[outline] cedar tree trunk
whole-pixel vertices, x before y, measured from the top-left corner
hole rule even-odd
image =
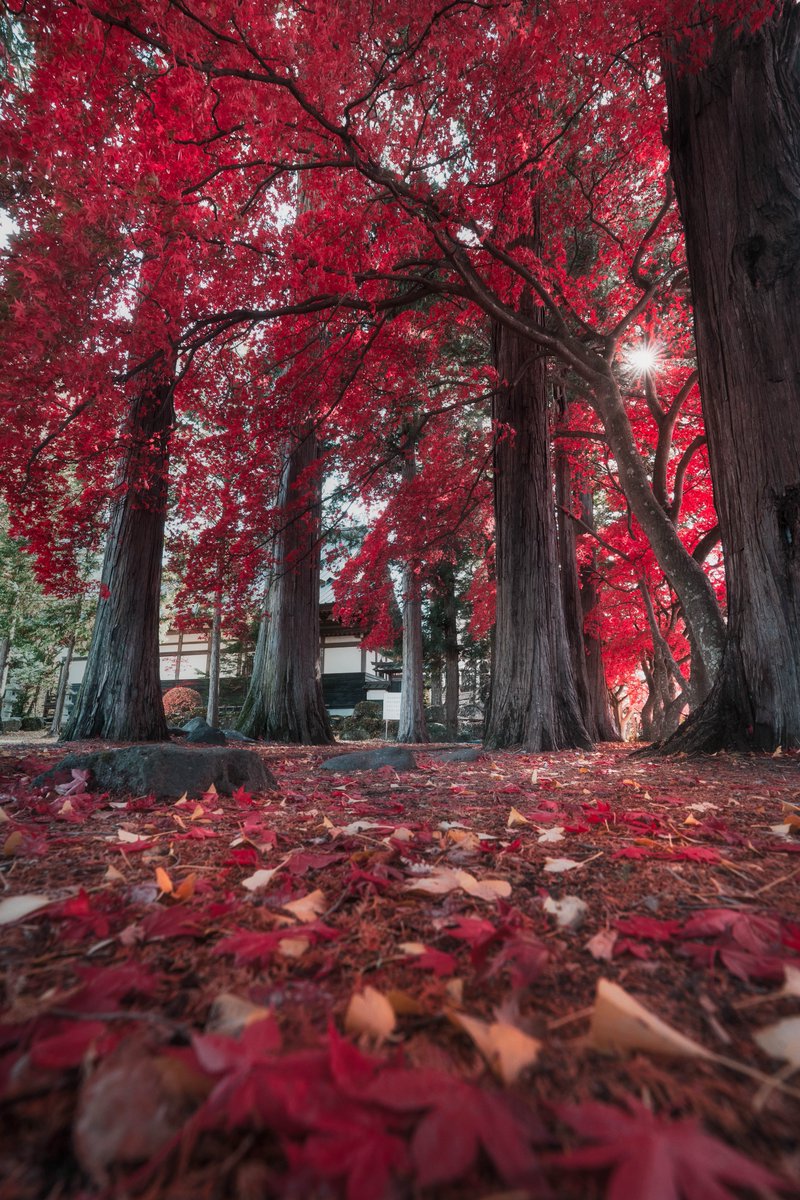
[[[219,717],[219,706],[221,651],[221,635],[222,603],[221,586],[216,586],[214,594],[210,645],[209,668],[209,685],[206,718],[207,723],[214,728],[218,725]]]
[[[323,698],[320,669],[319,612],[321,489],[319,438],[311,426],[301,432],[285,458],[280,490],[282,525],[275,538],[275,564],[255,656],[253,674],[237,728],[247,735],[274,741],[307,744],[330,744],[333,737]]]
[[[493,419],[502,427],[494,449],[494,503],[496,530],[496,609],[491,678],[484,742],[488,748],[518,747],[530,751],[592,746],[581,716],[567,642],[559,584],[545,363],[528,342],[504,326],[493,325],[493,353],[500,383],[493,400]]]
[[[588,680],[583,626],[584,621],[576,553],[576,540],[574,523],[569,514],[572,509],[572,474],[568,454],[557,448],[555,454],[555,469],[559,568],[562,600],[566,631],[578,700],[584,724],[593,741],[599,736],[593,713]]]
[[[402,645],[401,705],[397,737],[397,742],[412,743],[426,743],[430,740],[424,706],[424,662],[422,624],[422,607],[419,577],[409,563],[403,570],[402,585],[402,620],[403,626]],[[409,482],[417,475],[415,437],[409,435],[402,475],[404,482]]]
[[[800,6],[783,0],[756,33],[718,32],[709,63],[694,75],[682,71],[676,61],[666,67],[672,169],[686,234],[704,415],[728,583],[728,634],[721,671],[707,700],[671,741],[672,750],[800,747],[800,312]]]
[[[441,707],[443,700],[442,671],[442,659],[437,659],[431,667],[431,707]]]
[[[406,567],[403,573],[403,652],[401,686],[401,706],[397,738],[397,742],[414,743],[426,743],[430,741],[424,705],[422,610],[419,579],[411,567]]]
[[[444,716],[448,740],[455,741],[458,735],[458,715],[460,691],[459,653],[455,583],[455,574],[451,567],[448,571],[447,586],[443,612],[443,628],[445,651],[445,695]]]
[[[11,641],[8,635],[0,637],[0,715],[2,712],[2,707],[5,693],[6,675],[6,670],[10,653]],[[2,721],[0,718],[0,730],[2,730]]]
[[[602,741],[620,741],[622,734],[612,708],[602,654],[602,644],[595,630],[593,618],[598,601],[597,578],[597,550],[595,546],[590,559],[582,567],[580,573],[580,594],[584,643],[586,654],[586,672],[592,721],[597,731],[597,737]],[[591,493],[584,491],[581,495],[581,520],[588,529],[595,530],[593,497]]]
[[[100,596],[83,683],[62,737],[66,740],[98,738],[129,741],[157,741],[169,739],[160,686],[159,623],[161,573],[168,486],[169,441],[173,422],[172,379],[165,379],[163,366],[160,375],[140,391],[131,405],[126,433],[127,451],[119,466],[101,574]]]
[[[61,663],[58,681],[50,734],[55,737],[59,737],[65,703],[70,669],[74,651],[75,639],[75,632],[73,631],[68,639],[65,649],[65,656]]]

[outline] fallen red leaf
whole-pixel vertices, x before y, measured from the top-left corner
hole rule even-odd
[[[704,1132],[694,1118],[670,1122],[655,1115],[633,1098],[627,1101],[629,1111],[597,1102],[559,1106],[557,1114],[584,1139],[594,1144],[556,1156],[552,1161],[573,1170],[612,1169],[605,1200],[733,1200],[734,1194],[726,1184],[737,1188],[748,1187],[763,1197],[788,1186],[780,1177]]]

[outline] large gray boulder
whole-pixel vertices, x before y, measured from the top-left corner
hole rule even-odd
[[[321,765],[324,770],[346,773],[374,770],[387,765],[398,771],[416,770],[417,765],[414,756],[407,748],[398,746],[382,748],[371,751],[367,751],[346,753],[326,760]]]
[[[102,791],[138,795],[152,794],[159,798],[179,797],[185,793],[192,798],[202,796],[213,783],[220,794],[230,794],[241,786],[253,794],[276,788],[275,780],[258,755],[248,750],[212,747],[196,747],[159,743],[93,752],[67,754],[61,762],[34,780],[36,786],[46,786],[57,774],[74,769],[90,769],[93,787]]]
[[[440,762],[457,762],[469,763],[476,762],[483,757],[484,753],[482,746],[471,746],[457,749],[431,752],[431,757]]]
[[[191,733],[197,729],[210,728],[210,727],[204,717],[200,716],[196,716],[187,721],[182,728],[185,733]]]
[[[211,745],[224,745],[228,742],[224,732],[220,729],[206,724],[202,727],[196,728],[188,734],[186,739],[188,744]]]

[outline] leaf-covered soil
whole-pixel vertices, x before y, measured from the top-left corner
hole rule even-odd
[[[626,748],[544,755],[490,754],[473,763],[443,763],[417,750],[418,770],[399,775],[387,768],[350,777],[319,770],[330,749],[260,748],[279,785],[273,793],[170,802],[98,794],[80,774],[39,790],[30,779],[63,754],[63,748],[0,741],[0,1198],[101,1197],[363,1200],[416,1197],[611,1197],[615,1200],[800,1195],[800,814],[799,759],[725,756],[677,761],[632,760]],[[768,1054],[757,1039],[763,1029],[778,1025]]]

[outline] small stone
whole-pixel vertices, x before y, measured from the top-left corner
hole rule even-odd
[[[226,729],[222,731],[228,740],[241,743],[255,744],[255,739],[248,737],[237,730],[230,729]]]
[[[375,770],[385,766],[391,767],[398,771],[416,770],[417,765],[414,756],[408,749],[401,747],[386,747],[371,751],[355,752],[339,755],[329,759],[320,765],[323,770],[346,773]]]

